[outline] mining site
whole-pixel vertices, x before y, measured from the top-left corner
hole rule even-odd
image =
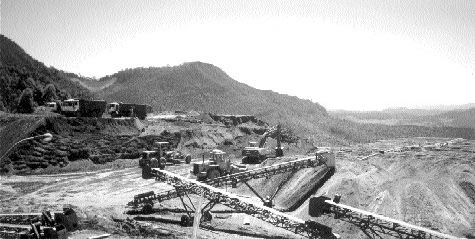
[[[14,225],[26,227],[41,218],[42,212],[61,212],[65,207],[74,209],[78,225],[68,231],[68,238],[87,238],[103,235],[113,238],[154,237],[163,238],[188,238],[192,236],[196,207],[202,206],[199,238],[331,238],[335,234],[342,238],[365,238],[377,235],[384,238],[396,235],[417,236],[424,231],[424,238],[458,238],[473,234],[475,207],[474,175],[475,141],[458,138],[419,137],[384,140],[347,146],[319,147],[305,142],[252,116],[240,116],[204,114],[183,115],[169,114],[148,117],[145,121],[135,118],[98,118],[1,114],[1,142],[15,142],[28,136],[39,137],[17,147],[3,170],[11,171],[1,177],[1,235],[13,237],[22,231],[14,231]],[[353,208],[344,212],[330,210],[317,216],[311,215],[312,199],[324,196],[333,201],[336,194],[339,198],[339,204]],[[280,140],[281,155],[276,157],[275,152],[262,159],[243,159],[244,149],[252,150],[260,146],[248,147],[249,141],[267,141],[266,146],[274,148]],[[218,158],[236,167],[234,172],[218,165],[217,176],[206,169],[203,178],[193,172],[197,166],[220,164]],[[187,163],[184,157],[169,160],[166,152],[177,148],[192,159]],[[393,219],[409,224],[386,230],[377,229],[391,224]],[[155,152],[150,158],[161,156],[164,161],[140,162],[148,159],[142,152]],[[52,134],[52,139],[46,143],[40,136],[48,132]],[[387,222],[364,213],[376,214],[389,218]],[[309,227],[310,220],[326,227]]]
[[[76,1],[53,0],[0,0],[0,239],[91,239],[114,238],[220,239],[224,238],[275,239],[475,239],[475,0],[390,1],[364,1],[287,0],[271,1],[193,0],[179,1],[86,0]]]

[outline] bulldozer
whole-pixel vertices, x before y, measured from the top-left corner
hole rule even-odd
[[[243,155],[242,162],[244,164],[260,164],[265,160],[270,157],[279,157],[283,156],[283,151],[281,145],[281,126],[282,125],[278,124],[265,132],[259,141],[259,143],[257,146],[257,142],[249,142],[249,146],[244,148],[242,151],[242,157]],[[268,137],[276,138],[277,142],[277,145],[275,149],[275,154],[273,154],[271,150],[267,148],[264,148],[264,146]]]
[[[215,149],[210,152],[211,158],[205,161],[203,156],[203,162],[195,162],[192,164],[193,166],[191,173],[196,176],[198,181],[203,181],[208,179],[212,179],[229,174],[241,172],[247,170],[246,166],[232,164],[230,158],[225,158],[226,153],[218,149]]]

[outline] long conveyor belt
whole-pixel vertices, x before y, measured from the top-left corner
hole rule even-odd
[[[157,180],[164,181],[173,186],[181,190],[201,196],[212,202],[221,204],[233,209],[247,214],[269,223],[277,227],[285,229],[294,233],[306,236],[310,238],[337,238],[332,232],[331,228],[313,221],[305,221],[296,217],[289,215],[268,207],[263,206],[248,199],[240,197],[221,189],[193,180],[191,180],[176,174],[155,168],[151,171],[156,177]]]
[[[247,182],[248,180],[262,178],[293,171],[305,168],[316,167],[323,164],[322,156],[318,155],[316,156],[308,157],[287,162],[280,163],[273,165],[250,170],[233,174],[227,175],[204,181],[204,183],[214,186],[222,186],[227,185],[236,186],[238,183]],[[177,191],[173,189],[173,190],[164,191],[156,193],[152,191],[136,195],[133,201],[129,202],[129,205],[138,206],[145,203],[158,202],[175,198],[179,196]]]

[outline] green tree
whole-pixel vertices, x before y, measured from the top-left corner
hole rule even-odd
[[[18,105],[17,110],[19,113],[33,113],[34,111],[33,91],[30,88],[26,88],[22,93],[20,97]]]
[[[0,111],[6,111],[6,110],[3,103],[3,100],[0,96]]]
[[[51,102],[56,100],[57,99],[56,90],[55,86],[53,84],[49,84],[45,87],[43,95],[43,101],[46,102]]]

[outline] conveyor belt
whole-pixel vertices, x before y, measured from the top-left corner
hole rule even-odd
[[[221,204],[229,207],[233,209],[247,214],[269,223],[277,227],[285,229],[298,234],[306,236],[310,238],[335,238],[335,235],[331,233],[331,228],[313,221],[306,221],[281,212],[274,209],[263,206],[248,199],[240,197],[215,187],[193,180],[188,179],[176,174],[156,168],[152,168],[152,173],[156,175],[157,180],[165,181],[169,184],[186,192],[202,196],[212,202]]]
[[[304,168],[315,167],[323,164],[324,160],[320,154],[316,156],[308,157],[287,162],[280,163],[273,165],[255,169],[219,177],[205,181],[204,183],[214,186],[220,186],[229,185],[234,186],[242,182],[247,182],[248,180],[261,178],[284,173]],[[129,205],[133,205],[138,206],[145,203],[150,203],[163,201],[178,197],[178,193],[174,190],[168,190],[170,191],[158,192],[159,193],[150,192],[139,194],[135,196],[133,201],[129,202]]]

